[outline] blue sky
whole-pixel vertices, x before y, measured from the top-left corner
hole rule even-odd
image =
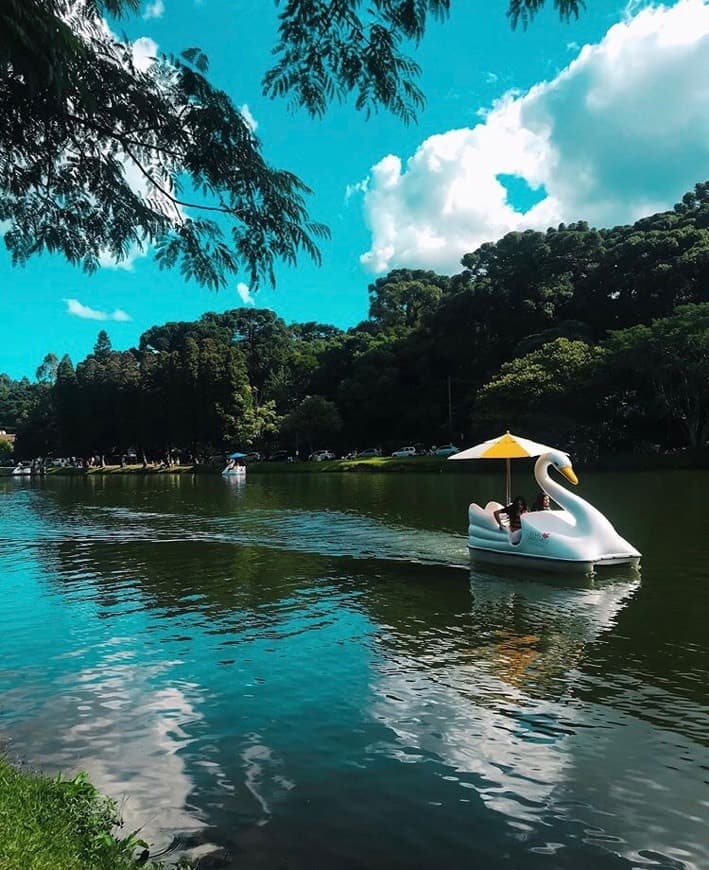
[[[686,0],[667,6],[594,0],[578,22],[561,24],[549,4],[528,30],[511,31],[501,3],[490,6],[455,0],[449,21],[431,24],[421,47],[412,51],[423,68],[421,86],[428,100],[417,125],[408,128],[383,112],[367,120],[348,106],[333,106],[323,121],[289,111],[286,102],[263,98],[260,85],[276,35],[276,7],[272,0],[153,0],[144,4],[143,15],[122,21],[120,27],[148,53],[154,44],[167,53],[198,45],[210,56],[210,78],[253,116],[268,161],[298,174],[314,191],[309,206],[312,218],[328,223],[333,239],[322,244],[323,264],[319,269],[304,260],[297,268],[279,268],[277,289],[261,288],[254,303],[272,308],[288,322],[316,320],[347,328],[367,316],[369,282],[393,268],[409,266],[453,274],[464,253],[513,229],[583,219],[600,226],[622,223],[672,204],[697,181],[709,178],[709,0]],[[149,255],[135,259],[128,268],[106,267],[89,277],[57,257],[42,256],[23,268],[13,268],[4,250],[0,259],[0,372],[32,378],[45,353],[69,354],[76,363],[91,351],[99,329],[106,328],[117,350],[135,345],[144,329],[171,320],[195,319],[207,310],[222,311],[243,304],[236,278],[228,289],[215,293],[183,281],[177,272],[159,272]]]

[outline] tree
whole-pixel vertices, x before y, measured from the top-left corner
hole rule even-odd
[[[412,58],[401,53],[401,43],[407,39],[417,44],[422,40],[430,18],[445,20],[449,15],[451,0],[376,0],[363,4],[358,0],[339,0],[327,3],[316,0],[284,0],[280,15],[279,40],[274,51],[279,60],[264,78],[264,91],[272,97],[291,95],[293,105],[305,107],[311,115],[321,117],[332,99],[342,101],[354,94],[356,108],[370,114],[381,106],[408,123],[416,120],[416,113],[424,105],[424,96],[414,81],[422,70]],[[525,28],[546,0],[509,0],[508,15],[513,27],[521,22]],[[565,21],[578,15],[585,0],[554,0],[554,6]]]
[[[112,352],[112,345],[108,333],[104,330],[100,330],[93,350],[94,355],[100,358],[106,358]]]
[[[83,422],[80,418],[79,411],[80,401],[78,393],[75,370],[69,355],[64,355],[59,363],[54,388],[54,404],[57,416],[57,447],[63,455],[71,455],[77,451],[81,436]]]
[[[619,379],[633,383],[641,390],[647,412],[678,422],[684,430],[688,442],[691,447],[704,447],[709,439],[709,303],[680,306],[670,317],[655,320],[648,326],[640,325],[611,334],[606,344],[607,364]]]
[[[56,355],[52,353],[45,354],[42,364],[36,369],[36,380],[40,383],[53,384],[56,380],[59,361]]]
[[[0,435],[0,462],[9,459],[13,455],[14,449],[12,443],[6,438]]]
[[[304,399],[297,408],[285,417],[282,427],[283,431],[303,438],[307,444],[310,452],[312,452],[316,443],[321,445],[324,441],[335,435],[342,427],[342,421],[337,406],[333,403],[319,396],[309,396]]]
[[[271,310],[244,307],[227,311],[221,314],[207,313],[200,319],[200,323],[222,330],[243,354],[246,360],[250,384],[258,390],[260,402],[269,399],[268,390],[269,376],[285,363],[289,351],[290,337],[285,322]]]
[[[560,438],[567,442],[576,435],[581,426],[594,418],[596,398],[593,392],[593,379],[598,365],[599,351],[584,342],[559,338],[520,358],[503,364],[499,372],[479,391],[474,411],[475,416],[503,428],[518,428],[536,433],[540,440]]]
[[[145,69],[136,65],[130,45],[114,38],[100,20],[104,13],[118,16],[139,10],[141,0],[5,0],[0,6],[0,220],[10,224],[4,239],[16,265],[43,251],[58,252],[90,273],[98,268],[99,256],[107,252],[120,262],[134,248],[154,247],[160,267],[179,267],[184,277],[218,289],[230,276],[245,268],[253,288],[265,279],[273,282],[276,257],[293,264],[301,252],[320,262],[316,241],[329,235],[325,227],[308,219],[304,199],[311,191],[291,173],[271,168],[263,158],[257,138],[230,98],[207,80],[208,59],[198,48],[189,48],[179,56],[159,56]],[[409,123],[424,102],[415,80],[420,66],[400,51],[403,40],[421,41],[430,18],[446,19],[451,0],[375,0],[363,6],[359,0],[282,0],[275,65],[264,78],[264,91],[273,97],[287,96],[314,115],[322,115],[328,103],[355,94],[355,107],[369,113],[383,107]],[[512,25],[527,25],[546,0],[510,0],[508,12]],[[578,15],[584,0],[553,0],[563,20]]]
[[[434,308],[449,287],[450,279],[430,271],[398,269],[377,280],[369,287],[370,304],[369,311],[370,318],[380,329],[406,330],[419,325],[425,312]]]
[[[326,228],[309,220],[304,206],[308,188],[292,174],[270,168],[262,157],[258,140],[230,98],[207,82],[207,59],[195,48],[178,57],[157,57],[145,70],[135,65],[131,45],[116,40],[103,26],[98,13],[136,10],[138,0],[7,0],[0,12],[0,220],[10,222],[4,238],[15,265],[42,251],[59,252],[91,273],[98,267],[98,256],[105,252],[122,261],[133,247],[155,246],[157,262],[164,267],[179,266],[183,275],[211,287],[223,286],[228,276],[245,267],[250,285],[272,279],[275,258],[293,263],[301,250],[319,262],[315,240],[327,236]]]

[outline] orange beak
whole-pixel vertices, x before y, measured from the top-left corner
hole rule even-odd
[[[578,479],[570,464],[569,466],[560,467],[559,470],[564,476],[568,481],[574,485],[578,485]]]

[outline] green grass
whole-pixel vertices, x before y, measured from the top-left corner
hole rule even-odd
[[[288,472],[306,474],[350,472],[438,472],[444,469],[446,463],[444,459],[436,457],[416,457],[399,459],[388,457],[374,457],[366,459],[336,460],[317,462],[296,462],[292,463],[272,462],[265,462],[253,463],[248,466],[248,474],[267,474]],[[455,471],[455,466],[451,463],[446,471]]]
[[[248,474],[309,474],[354,472],[409,473],[414,472],[427,473],[462,474],[496,472],[504,468],[503,460],[481,462],[469,461],[447,461],[445,457],[425,456],[400,458],[385,457],[317,462],[257,462],[248,464]],[[628,471],[709,468],[709,448],[700,450],[686,450],[673,454],[609,454],[590,462],[575,462],[579,468],[602,471]],[[53,468],[48,470],[48,475],[165,474],[220,474],[223,467],[180,465],[167,470],[159,470],[155,467],[144,470],[140,464],[124,467],[108,465],[104,468],[76,469]]]
[[[134,834],[119,840],[111,834],[115,826],[120,823],[114,803],[100,794],[82,773],[70,781],[21,772],[0,758],[0,869],[5,870],[133,870],[138,867],[156,869],[165,866],[139,859],[148,846]]]

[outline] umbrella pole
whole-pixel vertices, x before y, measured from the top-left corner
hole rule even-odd
[[[511,465],[510,458],[506,458],[506,498],[505,505],[511,504]]]

